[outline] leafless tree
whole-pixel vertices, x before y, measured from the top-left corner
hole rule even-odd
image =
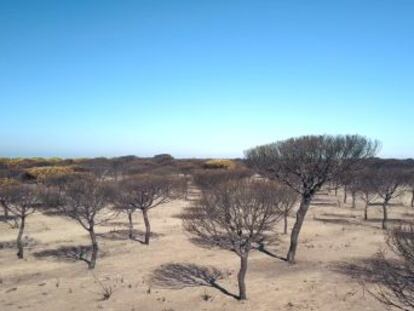
[[[133,227],[132,216],[135,211],[140,210],[143,216],[145,227],[145,232],[144,243],[148,245],[150,241],[151,229],[148,212],[149,210],[166,203],[184,193],[180,190],[181,180],[172,177],[152,175],[144,174],[146,175],[138,175],[122,180],[118,183],[117,192],[114,197],[114,200],[116,209],[124,211],[128,215],[129,225],[129,237],[133,240]]]
[[[105,222],[112,218],[112,214],[107,212],[105,209],[111,201],[113,194],[113,189],[109,184],[104,182],[100,179],[90,176],[83,176],[83,178],[73,180],[66,184],[63,191],[58,195],[58,200],[53,200],[55,207],[64,215],[78,222],[90,235],[92,251],[90,260],[83,259],[87,261],[90,269],[94,269],[95,267],[99,249],[95,229],[96,226]]]
[[[42,202],[42,191],[39,185],[33,185],[20,184],[7,187],[3,194],[3,198],[7,204],[7,208],[9,212],[15,216],[18,220],[19,227],[18,234],[16,241],[18,251],[16,256],[20,259],[23,259],[24,255],[24,247],[22,239],[23,237],[27,217],[32,214],[41,206]]]
[[[88,174],[74,173],[70,173],[72,174],[60,174],[52,175],[45,177],[43,181],[42,179],[42,184],[44,184],[47,188],[51,188],[58,191],[58,193],[62,193],[65,189],[66,186],[72,182],[76,182],[75,181],[83,178],[84,177],[89,178]]]
[[[246,151],[247,162],[262,174],[271,178],[279,179],[289,186],[301,195],[301,202],[296,215],[296,220],[291,235],[290,247],[287,256],[288,262],[294,263],[299,234],[307,212],[313,197],[318,190],[327,182],[333,181],[345,172],[355,168],[358,163],[363,159],[371,157],[375,154],[378,148],[378,143],[357,135],[337,136],[332,136],[325,135],[321,136],[305,136],[297,138],[293,138],[267,145],[260,146]]]
[[[9,198],[9,188],[14,185],[18,185],[18,182],[12,179],[7,178],[4,178],[0,179],[0,205],[2,206],[3,210],[4,219],[3,220],[4,222],[8,222],[9,218],[8,200]]]
[[[359,194],[359,196],[364,202],[364,220],[368,220],[368,210],[369,206],[373,201],[377,199],[378,195],[377,196],[376,188],[373,183],[373,179],[375,178],[375,171],[371,168],[365,168],[358,171],[352,184],[352,190]]]
[[[281,219],[282,213],[279,207],[279,202],[274,193],[274,188],[268,183],[261,181],[235,180],[216,185],[214,188],[202,191],[201,198],[197,201],[196,205],[186,210],[186,217],[184,217],[184,228],[190,233],[196,236],[204,243],[209,243],[234,251],[240,258],[240,269],[238,275],[239,295],[239,299],[243,300],[247,298],[246,293],[245,276],[247,271],[248,257],[254,243],[263,243],[267,238],[266,233],[273,229],[275,224]]]
[[[408,173],[407,184],[411,193],[411,197],[410,206],[414,208],[414,170],[410,170]]]
[[[280,207],[283,212],[284,224],[284,234],[287,234],[288,224],[288,217],[291,212],[295,206],[298,200],[298,194],[290,188],[289,188],[285,186],[285,187],[280,188],[279,192],[277,192],[277,194],[280,199]]]
[[[382,205],[383,213],[382,228],[385,229],[387,228],[388,213],[388,207],[391,200],[401,195],[404,190],[403,186],[407,183],[407,175],[405,171],[401,168],[397,166],[382,166],[384,167],[377,168],[376,172],[372,179],[371,178],[372,186],[375,188],[377,195],[383,199]]]
[[[288,227],[288,218],[293,209],[298,201],[299,197],[298,193],[289,187],[276,181],[267,181],[267,186],[272,188],[272,191],[276,201],[275,205],[278,204],[278,207],[282,213],[283,217],[283,233],[287,235]]]
[[[348,200],[348,195],[350,191],[351,197],[351,206],[352,208],[356,208],[356,201],[357,191],[356,187],[357,177],[359,173],[358,170],[349,170],[342,172],[336,179],[336,184],[343,187],[343,204],[347,204]]]
[[[348,191],[350,187],[352,184],[352,172],[350,171],[346,171],[339,175],[340,184],[343,186],[343,204],[347,204],[348,195]]]
[[[385,252],[380,252],[378,257],[371,269],[377,273],[376,277],[378,281],[379,285],[376,292],[371,292],[377,299],[386,305],[395,309],[404,310],[414,310],[414,229],[412,225],[396,227],[392,230],[388,231],[388,236],[387,243],[392,253],[397,256],[397,260],[393,259],[387,258]]]
[[[356,207],[356,202],[357,196],[359,189],[359,184],[358,175],[360,174],[360,170],[355,170],[357,171],[350,171],[352,172],[348,175],[351,175],[350,178],[348,182],[347,189],[349,189],[349,190],[351,194],[351,208],[355,209]]]

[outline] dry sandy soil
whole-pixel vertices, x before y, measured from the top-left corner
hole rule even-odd
[[[386,310],[359,284],[360,273],[356,273],[357,278],[352,277],[351,264],[360,265],[385,246],[384,235],[380,227],[381,209],[375,206],[370,208],[371,221],[362,221],[362,202],[358,202],[357,209],[351,209],[349,205],[339,208],[336,204],[336,196],[320,193],[308,213],[301,235],[296,265],[289,265],[281,260],[258,251],[253,251],[249,259],[249,268],[247,276],[247,292],[249,299],[242,303],[230,296],[237,293],[236,275],[239,262],[234,254],[225,250],[203,248],[192,243],[189,237],[183,231],[179,216],[185,206],[192,203],[187,201],[175,201],[151,211],[152,228],[155,234],[149,246],[126,239],[126,217],[121,216],[109,223],[98,228],[101,256],[92,275],[85,262],[71,259],[70,247],[89,244],[87,233],[76,223],[60,217],[36,214],[29,217],[26,233],[31,239],[24,260],[17,260],[14,249],[6,243],[14,240],[18,231],[0,223],[0,310],[115,310],[138,311],[153,310],[157,311],[212,310],[327,310]],[[408,198],[400,198],[390,209],[390,219],[414,219],[414,210],[401,206]],[[205,266],[210,267],[206,272],[213,272],[215,267],[223,272],[223,278],[216,281],[216,287],[208,283],[203,272]],[[269,251],[279,256],[285,256],[289,236],[282,236],[280,244],[269,247]],[[114,291],[109,300],[103,300],[101,287],[97,280],[106,286],[114,287]],[[135,223],[137,229],[143,229],[143,223],[138,213]],[[294,219],[290,218],[290,226]]]

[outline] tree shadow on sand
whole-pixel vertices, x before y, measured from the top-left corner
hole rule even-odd
[[[40,251],[33,253],[33,257],[41,259],[51,257],[59,260],[72,262],[79,261],[83,261],[89,264],[90,262],[89,258],[92,251],[92,247],[87,245],[81,245],[77,246],[62,246],[58,248],[54,249],[48,249]],[[101,251],[99,253],[99,257],[104,257],[105,253]]]
[[[197,213],[198,209],[195,207],[194,207],[188,206],[190,207],[186,207],[186,211],[181,213],[176,214],[171,217],[176,218],[183,220],[189,220],[193,219],[197,217]]]
[[[275,248],[279,250],[281,249],[281,240],[279,235],[275,233],[265,236],[267,237],[260,242],[258,242],[253,245],[253,249],[258,251],[273,258],[278,259],[283,261],[287,261],[287,258],[279,255],[275,253],[276,252],[270,249]]]
[[[27,236],[26,236],[22,239],[23,247],[25,248],[29,248],[29,249],[39,244],[39,242]],[[1,241],[0,244],[0,249],[12,249],[17,248],[17,244],[16,240],[11,240],[13,241]]]
[[[372,217],[367,220],[360,218],[350,215],[347,220],[346,216],[337,216],[337,218],[314,217],[313,219],[321,222],[325,224],[335,224],[345,226],[363,226],[370,227],[378,229],[381,227],[383,220],[382,218]],[[388,218],[386,222],[390,225],[413,224],[414,220],[412,219],[392,218]]]
[[[0,215],[0,222],[15,222],[18,218],[17,216],[11,215],[6,216],[4,215]]]
[[[131,240],[129,237],[129,230],[127,229],[121,229],[119,230],[112,230],[108,232],[102,233],[97,234],[97,236],[107,240],[116,241],[124,241],[129,240],[136,241],[142,244],[144,244],[144,240],[145,232],[140,230],[134,229],[133,232],[133,237]],[[162,236],[163,236],[163,234],[155,233],[156,232],[151,232],[150,237],[152,238],[156,238],[156,239]]]
[[[360,222],[358,221],[342,218],[326,218],[314,217],[314,220],[319,221],[326,224],[330,224],[347,225],[360,225]]]
[[[233,298],[238,299],[238,296],[228,291],[216,282],[224,277],[223,273],[216,268],[207,266],[199,266],[194,264],[180,263],[170,263],[161,266],[152,272],[150,280],[150,284],[160,288],[181,289],[187,287],[212,287]]]
[[[378,255],[360,260],[353,263],[342,262],[335,264],[331,266],[331,270],[337,273],[345,275],[357,281],[362,284],[370,283],[379,285],[383,284],[387,284],[389,281],[390,271],[396,275],[403,275],[404,268],[400,261],[396,260],[385,259],[380,253]]]
[[[273,258],[278,259],[283,261],[287,261],[286,257],[281,256],[276,254],[274,251],[270,250],[270,246],[276,246],[277,248],[280,244],[280,238],[275,234],[265,239],[266,243],[262,242],[255,243],[252,247],[253,249]],[[190,238],[190,242],[201,248],[211,249],[212,247],[216,247],[232,251],[234,251],[231,243],[224,238],[217,238],[217,240],[214,239],[208,240],[195,237]]]
[[[124,221],[107,221],[109,222],[105,222],[99,225],[102,227],[128,227],[128,223],[126,221],[122,222]]]
[[[413,224],[414,220],[412,219],[393,218],[388,218],[387,221],[387,223],[396,225],[407,224]],[[382,218],[371,217],[370,219],[364,221],[364,222],[369,223],[376,223],[381,224],[383,220]]]
[[[347,218],[355,219],[359,218],[355,215],[349,214],[332,213],[331,213],[321,213],[320,215],[324,217],[342,218],[348,219]]]

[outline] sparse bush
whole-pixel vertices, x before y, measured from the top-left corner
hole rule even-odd
[[[231,160],[225,159],[211,159],[213,160],[209,160],[204,163],[203,166],[206,169],[235,169],[237,166],[235,162]]]
[[[115,286],[111,284],[105,284],[101,281],[93,274],[92,275],[93,277],[98,285],[99,285],[100,289],[101,300],[109,300],[114,292],[115,288]]]
[[[45,166],[41,167],[36,167],[27,169],[27,172],[31,175],[35,177],[38,181],[42,182],[49,178],[52,178],[56,176],[61,176],[73,174],[74,172],[73,168],[69,166]]]
[[[157,154],[159,155],[155,155],[153,158],[155,162],[160,163],[172,162],[174,159],[174,157],[169,154]]]
[[[218,184],[233,180],[239,180],[245,178],[250,177],[252,173],[250,170],[244,169],[227,170],[221,169],[215,170],[198,170],[194,172],[193,176],[193,180],[196,186],[198,186],[200,189],[207,190],[214,187]]]

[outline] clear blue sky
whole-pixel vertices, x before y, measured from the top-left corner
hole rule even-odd
[[[414,1],[410,0],[288,0],[246,0],[136,0],[132,1],[86,0],[35,1],[0,0],[0,156],[110,156],[132,154],[143,156],[166,152],[178,157],[241,157],[243,150],[256,145],[303,134],[320,134],[357,133],[381,140],[383,144],[382,157],[414,157]]]

